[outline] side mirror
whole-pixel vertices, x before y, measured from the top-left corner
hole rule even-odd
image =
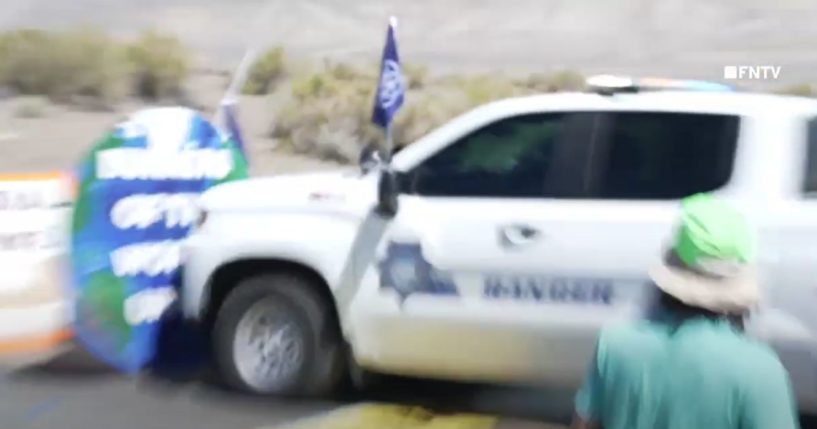
[[[366,174],[383,164],[383,158],[377,145],[369,144],[362,149],[358,160],[358,164],[362,174]]]
[[[397,214],[398,208],[398,201],[399,189],[397,173],[389,168],[385,168],[380,171],[378,186],[378,201],[376,209],[377,213],[388,218],[392,218]]]

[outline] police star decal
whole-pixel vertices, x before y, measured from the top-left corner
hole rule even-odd
[[[391,289],[397,292],[401,305],[410,294],[425,294],[457,296],[459,293],[456,285],[449,274],[437,269],[424,258],[420,244],[414,243],[400,243],[390,242],[387,248],[386,255],[380,262],[379,267],[380,287],[384,289]]]

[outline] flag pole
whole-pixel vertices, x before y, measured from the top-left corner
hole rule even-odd
[[[393,124],[389,123],[385,130],[386,139],[385,164],[390,165],[392,157],[393,149],[393,140],[392,125]]]
[[[222,99],[222,103],[234,102],[240,93],[248,77],[249,71],[257,55],[257,50],[253,45],[247,48],[238,67],[235,71],[232,79]]]
[[[221,113],[225,104],[233,104],[237,103],[237,99],[248,77],[251,68],[257,56],[258,51],[254,37],[248,37],[245,52],[238,66],[233,73],[230,83],[224,95],[220,100],[212,119],[216,122]],[[280,6],[278,0],[274,0],[269,2],[256,17],[256,19],[251,28],[256,29],[260,27],[260,23],[270,15],[276,9]]]
[[[393,121],[389,121],[385,130],[386,138],[386,152],[385,161],[386,165],[390,166],[392,158],[393,150]],[[389,23],[392,28],[393,33],[395,41],[397,38],[397,18],[394,16],[390,16]]]

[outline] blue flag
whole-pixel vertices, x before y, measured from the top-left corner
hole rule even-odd
[[[248,161],[248,157],[247,148],[240,129],[236,115],[235,106],[235,102],[230,101],[222,104],[226,130],[231,138],[235,143],[237,147],[246,160]]]
[[[383,128],[389,128],[393,118],[404,102],[405,88],[405,81],[402,74],[395,36],[396,19],[392,18],[388,27],[386,43],[383,51],[381,63],[380,78],[375,98],[373,116],[373,122]]]

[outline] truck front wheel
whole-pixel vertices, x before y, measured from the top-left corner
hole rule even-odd
[[[241,390],[259,394],[294,396],[318,396],[330,393],[343,381],[344,369],[342,348],[336,323],[332,318],[331,303],[326,303],[310,280],[294,273],[267,273],[248,278],[239,283],[227,296],[217,315],[213,332],[214,356],[220,373],[229,384]]]

